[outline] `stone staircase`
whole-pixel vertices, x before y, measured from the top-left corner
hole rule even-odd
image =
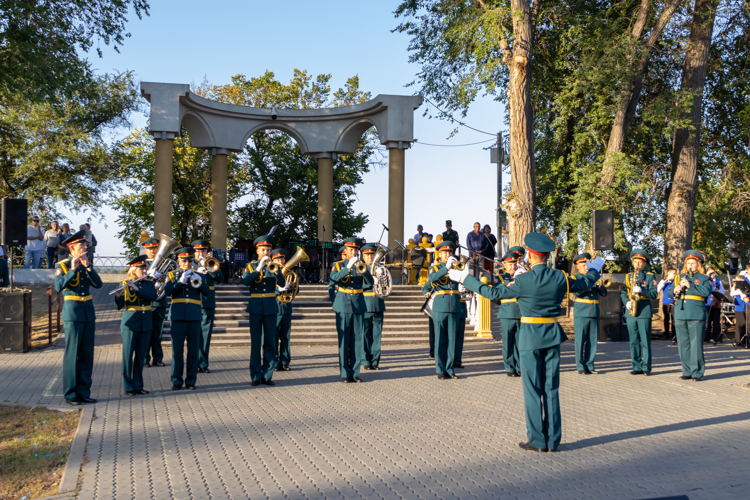
[[[303,285],[293,304],[291,339],[292,345],[337,345],[336,320],[328,296],[327,285]],[[400,344],[427,343],[429,339],[428,319],[420,310],[424,300],[420,286],[394,286],[391,294],[386,300],[386,310],[383,329],[383,344]],[[216,316],[211,345],[231,346],[250,345],[249,327],[249,314],[244,311],[249,299],[248,288],[242,285],[216,285]],[[170,343],[170,326],[168,321],[164,328],[163,343]],[[471,332],[467,331],[466,341],[480,341]]]

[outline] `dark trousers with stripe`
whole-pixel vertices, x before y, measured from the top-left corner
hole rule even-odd
[[[652,366],[651,343],[651,318],[633,318],[630,314],[626,314],[626,322],[628,330],[632,367],[634,371],[650,372]]]
[[[561,440],[561,416],[559,400],[559,379],[560,345],[547,348],[520,351],[521,370],[523,379],[527,436],[531,445],[541,449],[557,449]]]
[[[167,307],[157,307],[152,309],[152,330],[149,337],[148,343],[145,350],[145,363],[150,363],[153,356],[153,362],[163,362],[163,350],[162,345],[163,327],[167,313]]]
[[[215,309],[211,308],[202,310],[201,331],[201,336],[199,354],[199,368],[208,368],[209,364],[209,354],[211,338],[214,326]]]
[[[520,324],[520,319],[511,319],[501,318],[501,324],[503,343],[503,357],[505,370],[509,373],[520,372],[519,353],[517,341]]]
[[[277,338],[277,357],[276,366],[289,366],[291,359],[291,354],[290,343],[291,337],[290,333],[291,329],[291,315],[277,315],[277,322],[276,332]]]
[[[575,344],[577,371],[594,370],[594,364],[598,342],[599,318],[580,317],[574,319]]]
[[[464,345],[466,325],[466,318],[460,318],[457,327],[455,344],[454,365],[462,365],[462,356]]]
[[[340,374],[341,378],[354,377],[359,376],[362,361],[364,330],[364,313],[356,314],[340,313],[336,312],[336,319],[338,338],[340,369]]]
[[[144,357],[144,353],[147,348],[151,335],[151,331],[134,331],[124,326],[121,327],[122,343],[122,366],[123,382],[124,392],[142,390],[144,385],[143,381]]]
[[[276,366],[276,340],[277,314],[262,315],[260,314],[250,314],[251,353],[249,366],[251,379],[259,382],[261,379],[272,380],[273,370]]]
[[[676,319],[675,324],[678,343],[678,347],[682,368],[682,372],[683,376],[689,376],[695,378],[699,378],[703,376],[705,371],[705,364],[703,348],[704,320],[686,320]]]
[[[89,398],[91,393],[94,351],[95,322],[71,322],[64,323],[65,341],[65,352],[63,362],[63,391],[65,399],[82,398]]]
[[[458,314],[438,312],[433,312],[434,316],[435,332],[436,341],[435,352],[436,370],[437,374],[446,374],[450,375],[454,374],[454,370],[456,333],[457,333],[459,320]]]
[[[178,321],[172,320],[170,333],[172,346],[172,352],[173,356],[171,370],[171,381],[173,386],[182,386],[183,382],[183,370],[186,370],[184,380],[185,386],[192,386],[196,384],[198,365],[198,352],[200,348],[201,329],[199,320],[193,321]],[[184,350],[187,341],[187,357],[186,362],[184,356]]]
[[[384,312],[369,312],[364,314],[364,336],[363,340],[364,352],[362,363],[366,366],[378,366],[380,361],[381,355],[382,332],[384,316]]]

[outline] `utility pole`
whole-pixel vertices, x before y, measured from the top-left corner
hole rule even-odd
[[[503,234],[502,230],[506,222],[506,215],[502,203],[502,173],[503,165],[506,160],[502,143],[502,132],[497,132],[497,148],[490,148],[491,158],[491,163],[497,164],[497,206],[496,210],[497,240],[497,251],[498,259],[501,259],[505,252],[503,241]]]

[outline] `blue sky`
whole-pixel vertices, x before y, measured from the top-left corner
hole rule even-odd
[[[214,84],[228,83],[232,76],[239,73],[254,77],[270,70],[282,81],[288,81],[295,68],[308,70],[311,74],[330,73],[334,90],[343,85],[348,77],[359,74],[361,89],[377,94],[414,94],[418,88],[405,86],[413,81],[420,68],[408,62],[408,36],[390,32],[399,22],[392,14],[399,2],[391,0],[373,2],[289,0],[283,4],[250,0],[206,2],[153,0],[150,17],[139,20],[133,14],[127,28],[132,35],[118,53],[101,43],[103,59],[91,54],[90,59],[99,73],[133,69],[137,81],[158,81],[176,83],[199,83],[204,77]],[[443,231],[445,219],[452,219],[463,240],[475,220],[495,226],[496,186],[496,168],[489,161],[488,143],[466,147],[433,147],[417,144],[406,152],[406,240],[415,233],[417,224],[422,223],[427,231],[437,235]],[[361,235],[369,241],[377,240],[383,223],[387,223],[388,169],[369,172],[358,189],[355,210],[369,215],[370,221]],[[444,121],[422,117],[424,106],[415,112],[415,136],[420,142],[447,145],[479,142],[493,137],[464,128],[452,139],[447,139],[454,126]],[[504,128],[504,106],[488,97],[476,100],[464,121],[477,129],[492,133]],[[98,239],[97,254],[102,255],[120,255],[123,246],[116,236],[116,212],[104,207],[102,220],[92,219],[92,228]],[[88,213],[72,214],[69,221],[78,224],[89,217]],[[133,126],[145,126],[145,115],[133,115]],[[124,136],[130,131],[122,128],[118,134]]]

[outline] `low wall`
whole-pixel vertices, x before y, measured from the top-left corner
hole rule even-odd
[[[55,269],[13,269],[13,279],[14,285],[35,285],[39,286],[50,285],[54,281]],[[125,278],[125,274],[106,273],[99,275],[103,282],[110,283],[120,282]]]

